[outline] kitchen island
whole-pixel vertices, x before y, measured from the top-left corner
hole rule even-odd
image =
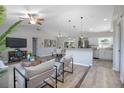
[[[93,52],[92,48],[72,48],[70,49],[66,49],[66,55],[71,55],[72,56],[74,60],[74,64],[78,64],[86,66],[91,66],[93,62]]]

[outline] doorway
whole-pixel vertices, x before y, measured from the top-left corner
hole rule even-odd
[[[35,56],[36,58],[37,54],[37,38],[33,37],[32,40],[32,52],[33,56]]]

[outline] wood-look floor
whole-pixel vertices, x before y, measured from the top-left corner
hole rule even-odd
[[[80,82],[80,81],[84,75],[85,73],[88,69],[89,68],[84,66],[78,65],[75,64],[74,66],[74,70],[73,74],[71,73],[65,72],[65,76],[64,83],[58,82],[57,86],[59,87],[57,88],[75,88]],[[53,85],[50,81],[49,83],[52,85]],[[46,88],[49,88],[49,86],[46,86]]]
[[[81,88],[121,88],[122,86],[122,85],[119,78],[119,72],[116,72],[112,70],[112,62],[110,61],[95,60],[93,63],[93,65],[89,70],[89,72],[88,70],[88,67],[80,66],[82,65],[76,65],[75,63],[74,68],[74,72],[73,74],[65,72],[65,81],[64,83],[58,82],[58,88],[76,88],[80,87]],[[9,78],[9,87],[13,87],[13,75],[12,68],[13,70],[13,65],[10,65],[9,68],[10,75]],[[46,88],[49,88],[49,86],[46,86]],[[87,71],[88,71],[88,73],[86,73]],[[85,74],[85,78],[84,76]]]
[[[58,82],[58,88],[74,88],[79,82],[82,78],[85,72],[87,71],[88,67],[83,66],[74,64],[74,70],[73,74],[71,73],[69,73],[65,72],[65,81],[64,79],[65,82],[64,83]],[[13,71],[14,63],[13,65],[9,65],[9,88],[13,88]],[[50,86],[45,86],[48,87]],[[18,87],[20,87],[19,85]]]
[[[81,85],[80,88],[121,88],[122,86],[121,82],[119,78],[119,72],[113,71],[112,68],[112,62],[110,61],[106,61],[96,60],[98,61],[94,61],[93,65],[90,69],[87,75]]]

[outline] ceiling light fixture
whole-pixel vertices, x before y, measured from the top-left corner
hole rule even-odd
[[[71,29],[71,20],[68,20],[69,24],[69,32]]]
[[[105,29],[107,29],[107,26],[102,27]]]
[[[83,17],[80,17],[81,19],[81,35],[79,36],[78,47],[79,48],[88,48],[89,43],[88,39],[89,38],[85,36],[87,35],[82,35],[85,33],[82,33],[83,32],[82,25],[83,21]]]
[[[109,20],[105,18],[104,21],[105,21]]]
[[[76,28],[75,24],[74,26],[73,24],[73,28]]]
[[[88,29],[91,31],[93,31],[93,28]]]
[[[68,28],[68,33],[70,36],[71,33],[71,29],[72,31],[71,26],[71,22],[72,22],[69,18],[68,23],[69,21]]]
[[[83,21],[83,17],[79,17],[81,18],[81,37],[83,37],[83,33],[82,35],[83,31],[82,26]]]
[[[36,22],[34,20],[30,20],[30,24],[36,24]]]
[[[44,20],[44,19],[38,16],[38,14],[28,13],[26,13],[25,16],[20,17],[22,16],[18,17],[22,20],[28,20],[29,22],[27,23],[32,24],[37,24],[42,25],[42,24]]]

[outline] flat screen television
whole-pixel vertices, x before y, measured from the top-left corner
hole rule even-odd
[[[27,39],[21,38],[17,38],[7,37],[6,40],[6,47],[13,48],[26,48],[27,46]]]

